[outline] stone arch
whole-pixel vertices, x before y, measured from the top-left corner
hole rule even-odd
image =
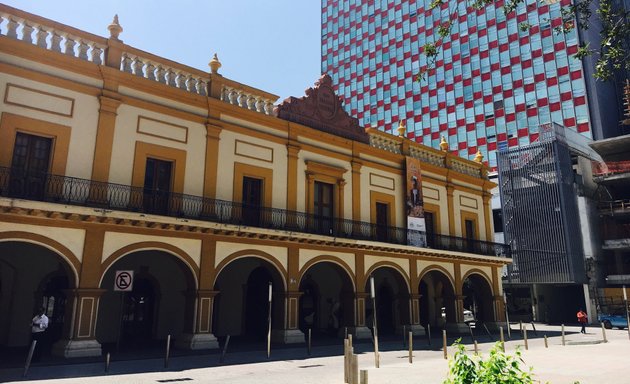
[[[408,292],[411,293],[410,281],[409,276],[405,270],[398,264],[387,261],[381,261],[374,264],[370,267],[366,273],[366,277],[368,277],[378,269],[383,268],[391,268],[397,271],[401,276],[406,285]]]
[[[106,274],[111,266],[124,257],[134,252],[151,250],[162,251],[174,256],[184,263],[189,269],[194,281],[195,287],[198,287],[199,268],[191,257],[184,251],[177,247],[167,243],[152,241],[145,242],[139,242],[125,246],[115,251],[104,260],[102,264],[102,270],[99,282],[99,286],[101,285]]]
[[[224,259],[216,266],[212,286],[216,285],[218,277],[223,269],[232,262],[238,259],[248,257],[253,257],[261,259],[270,263],[277,271],[280,275],[284,291],[287,291],[287,282],[286,280],[287,272],[283,265],[272,255],[263,251],[252,249],[242,250],[231,254]]]
[[[480,275],[486,282],[490,288],[491,293],[494,295],[494,293],[493,284],[491,278],[483,271],[479,269],[474,268],[466,272],[462,278],[462,282],[466,280],[468,278],[473,275]]]
[[[72,273],[74,286],[78,286],[79,280],[79,272],[81,268],[81,262],[78,258],[72,251],[62,244],[54,240],[42,235],[20,231],[0,232],[0,242],[5,242],[14,241],[19,242],[21,241],[42,246],[50,250],[55,253],[66,262]]]
[[[348,264],[341,260],[333,256],[326,255],[322,255],[314,258],[310,260],[303,266],[299,272],[298,283],[297,285],[300,286],[305,274],[308,270],[310,268],[319,263],[326,262],[330,262],[335,264],[342,268],[346,273],[352,284],[354,290],[356,291],[356,280],[355,275]]]
[[[456,287],[453,276],[444,267],[437,265],[429,265],[419,273],[418,284],[420,317],[420,321],[423,326],[429,325],[443,329],[449,323],[453,323],[458,321],[456,297]],[[444,313],[447,317],[442,317]]]
[[[445,268],[439,265],[430,265],[422,270],[419,274],[418,279],[418,281],[421,281],[426,275],[432,271],[436,270],[442,273],[447,277],[450,282],[453,289],[455,292],[455,280],[454,278],[449,271]]]

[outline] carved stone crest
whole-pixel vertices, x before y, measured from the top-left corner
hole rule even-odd
[[[359,123],[358,119],[352,117],[347,114],[343,108],[341,98],[336,95],[332,86],[332,80],[329,75],[325,74],[316,82],[314,87],[308,88],[305,92],[306,96],[300,98],[290,97],[277,106],[275,110],[277,117],[286,120],[301,124],[335,135],[349,139],[366,143],[369,143],[369,138]]]

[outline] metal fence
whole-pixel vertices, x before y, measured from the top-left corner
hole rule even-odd
[[[503,257],[510,257],[509,248],[503,244],[429,233],[402,228],[378,225],[373,223],[321,216],[288,210],[244,204],[228,201],[112,183],[95,181],[65,176],[29,172],[25,173],[11,168],[0,167],[0,196],[95,208],[116,210],[199,220],[218,223],[323,235],[351,239],[376,241],[393,244],[408,245],[412,238],[425,238],[427,248]]]

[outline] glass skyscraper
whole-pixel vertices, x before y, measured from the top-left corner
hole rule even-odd
[[[479,11],[468,6],[466,1],[447,1],[440,7],[429,10],[431,0],[322,0],[322,72],[331,75],[337,92],[344,100],[347,111],[364,125],[395,133],[399,120],[405,120],[408,130],[408,137],[437,149],[442,135],[448,141],[450,149],[471,160],[479,149],[491,168],[496,168],[495,150],[526,145],[537,141],[541,125],[556,123],[593,138],[593,122],[589,113],[586,74],[581,61],[573,58],[579,47],[579,31],[575,29],[566,34],[554,32],[562,24],[561,8],[570,4],[570,0],[542,3],[537,0],[526,0],[517,7],[516,11],[506,15],[501,0],[493,2]],[[447,25],[450,19],[450,34],[441,41],[438,58],[431,66],[422,52],[424,44],[438,40],[438,27]],[[424,79],[417,81],[416,76],[421,69],[429,69]]]

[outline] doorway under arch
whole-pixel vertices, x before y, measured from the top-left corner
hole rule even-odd
[[[194,303],[191,293],[195,291],[195,282],[193,273],[189,266],[177,257],[165,251],[157,250],[142,250],[127,254],[119,259],[110,266],[102,279],[100,287],[107,291],[101,295],[96,333],[97,340],[108,350],[113,344],[126,349],[140,348],[155,345],[157,341],[166,339],[169,334],[176,339],[186,331],[187,319],[192,319]],[[117,292],[113,290],[116,271],[134,271],[132,291],[128,292]]]
[[[493,297],[491,288],[487,280],[479,274],[474,273],[466,277],[462,284],[462,293],[464,297],[463,303],[464,308],[472,311],[477,321],[482,322],[495,322]]]
[[[376,317],[379,336],[387,337],[402,331],[402,326],[409,326],[410,322],[410,309],[409,290],[405,279],[399,271],[391,267],[384,266],[378,268],[373,271],[376,300]],[[372,300],[369,296],[366,302],[366,326],[373,328],[374,309]],[[367,279],[365,290],[369,295],[371,291],[370,283],[370,279]]]
[[[426,327],[428,323],[434,328],[443,328],[446,323],[453,323],[457,322],[456,312],[455,291],[450,279],[442,272],[438,270],[432,270],[424,274],[419,284],[420,302],[420,324]],[[441,316],[444,312],[445,317]]]
[[[300,328],[305,334],[310,327],[315,334],[326,335],[334,337],[342,335],[345,327],[354,326],[354,292],[352,280],[346,271],[336,263],[328,261],[322,261],[311,266],[302,274],[299,289],[302,294],[300,298],[299,317]]]
[[[66,290],[76,287],[75,275],[72,268],[66,259],[53,251],[41,245],[16,240],[0,242],[0,348],[26,348],[30,342],[30,327],[27,326],[38,308],[43,307],[49,320],[49,326],[46,332],[44,340],[39,345],[43,350],[43,355],[47,355],[52,345],[62,338],[64,327],[67,321]]]
[[[218,293],[215,299],[213,314],[213,334],[219,337],[230,335],[239,339],[256,342],[264,340],[268,330],[269,306],[269,283],[272,282],[272,303],[271,314],[272,328],[281,327],[283,323],[284,301],[279,299],[284,291],[283,278],[275,267],[269,262],[261,258],[252,256],[239,258],[230,262],[219,272],[214,287]]]

